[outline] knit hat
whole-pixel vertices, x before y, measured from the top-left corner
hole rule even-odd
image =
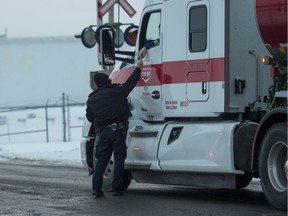
[[[104,86],[109,85],[111,84],[111,80],[109,79],[108,75],[107,75],[103,73],[96,73],[94,76],[94,81],[98,88],[100,88]]]

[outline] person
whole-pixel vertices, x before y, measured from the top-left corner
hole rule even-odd
[[[141,49],[139,52],[139,58],[143,58],[142,59],[147,55],[147,52],[149,49],[159,45],[160,44],[160,40],[159,38],[157,39],[156,39],[152,41],[151,41],[148,43],[142,48]],[[160,23],[158,26],[159,36],[160,37]]]
[[[143,58],[142,59],[147,55],[147,51],[151,48],[159,45],[160,43],[160,39],[155,39],[157,40],[154,40],[146,44],[139,52],[139,58]]]
[[[141,69],[143,65],[142,59],[137,61],[137,65],[133,72],[124,84],[120,85],[111,83],[111,81],[107,75],[102,73],[97,73],[93,76],[96,88],[88,97],[86,112],[86,117],[93,125],[97,134],[94,145],[97,145],[95,156],[98,159],[93,173],[92,184],[92,194],[99,198],[105,194],[102,192],[103,176],[104,172],[113,152],[115,161],[114,175],[112,183],[112,190],[115,196],[123,195],[122,186],[124,171],[124,164],[127,154],[126,138],[128,127],[128,118],[132,116],[130,110],[127,98],[129,94],[137,84],[140,78]]]

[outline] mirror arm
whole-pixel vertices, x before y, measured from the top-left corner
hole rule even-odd
[[[119,51],[115,50],[115,53],[118,54],[132,56],[132,57],[135,56],[135,52],[129,51],[123,51],[117,50]]]
[[[121,61],[132,64],[134,63],[134,59],[130,59],[119,57],[115,57],[115,60]]]

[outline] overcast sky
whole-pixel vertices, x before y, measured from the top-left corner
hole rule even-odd
[[[72,36],[76,33],[80,33],[82,29],[91,24],[96,24],[96,4],[97,0],[0,0],[0,35],[5,34],[5,29],[7,29],[7,34],[8,38],[50,36]],[[144,0],[127,0],[137,12],[131,19],[121,7],[120,10],[121,22],[132,22],[138,25],[144,2]],[[115,20],[117,17],[118,3],[114,9],[115,13]],[[109,15],[105,15],[103,19],[106,23]],[[108,0],[102,0],[103,5]]]

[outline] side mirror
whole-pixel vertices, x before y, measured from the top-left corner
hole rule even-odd
[[[101,57],[102,63],[102,65],[106,66],[110,66],[115,64],[115,52],[114,37],[114,33],[113,29],[109,28],[103,28],[100,32],[100,46],[102,58]]]

